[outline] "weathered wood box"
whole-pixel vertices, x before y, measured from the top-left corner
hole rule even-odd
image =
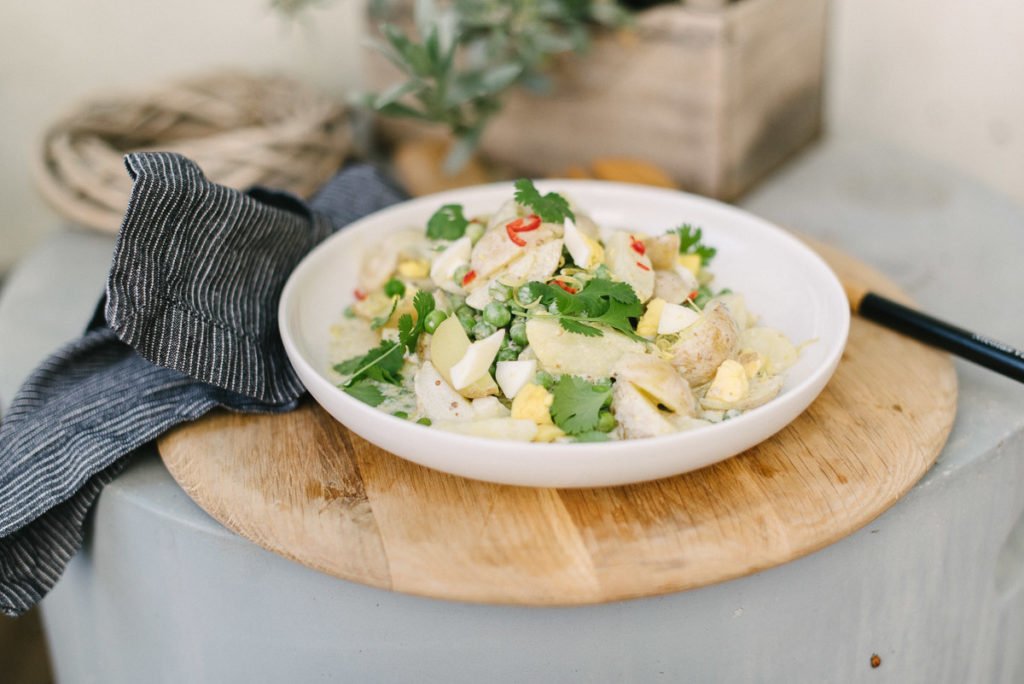
[[[705,0],[701,5],[660,5],[637,14],[633,31],[600,36],[587,54],[564,59],[556,70],[551,94],[541,95],[518,89],[508,99],[504,111],[490,123],[481,142],[484,155],[531,175],[557,175],[573,165],[587,166],[593,158],[630,157],[653,163],[668,172],[685,190],[725,199],[735,198],[820,133],[822,124],[823,78],[827,0],[740,0],[729,4]],[[381,85],[382,76],[371,68],[371,82]]]

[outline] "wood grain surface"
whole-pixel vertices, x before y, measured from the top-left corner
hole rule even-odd
[[[217,413],[166,434],[158,448],[172,476],[202,508],[228,528],[270,550],[327,573],[380,588],[446,599],[525,605],[575,605],[654,595],[707,585],[778,565],[831,544],[870,522],[904,495],[933,464],[951,429],[956,410],[957,380],[950,357],[863,320],[854,319],[846,352],[831,383],[805,413],[777,435],[741,455],[693,473],[633,486],[582,490],[531,489],[483,483],[435,472],[386,453],[345,429],[311,401],[287,415],[258,416]],[[843,279],[870,284],[874,291],[906,301],[906,297],[876,272],[834,250],[815,245]]]

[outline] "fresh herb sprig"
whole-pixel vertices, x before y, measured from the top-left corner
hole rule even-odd
[[[551,415],[556,425],[569,435],[581,435],[596,431],[599,422],[601,409],[608,403],[612,389],[610,383],[604,384],[591,383],[579,377],[568,375],[562,375],[552,388],[553,400],[551,407]]]
[[[531,180],[524,178],[516,181],[514,185],[516,189],[515,200],[521,205],[530,207],[544,222],[555,223],[561,223],[567,218],[576,219],[565,197],[553,192],[550,192],[542,196]]]
[[[401,372],[404,360],[401,351],[402,345],[391,340],[384,340],[380,344],[363,355],[352,358],[335,365],[333,370],[348,378],[342,387],[348,388],[360,381],[365,379],[389,384],[400,385],[402,381]]]
[[[426,234],[430,240],[457,240],[465,234],[469,221],[464,217],[462,204],[446,204],[439,209],[428,219]]]
[[[710,263],[717,253],[717,249],[703,243],[702,229],[688,224],[684,224],[675,229],[680,239],[680,254],[696,254],[700,257],[702,266],[706,266]]]
[[[414,353],[420,336],[425,331],[426,319],[436,306],[432,293],[420,290],[413,298],[413,305],[418,317],[414,320],[411,314],[403,314],[398,320],[399,341],[383,340],[380,344],[363,355],[352,358],[335,365],[334,370],[348,379],[340,386],[346,392],[372,406],[378,406],[385,398],[377,383],[400,386],[403,381],[402,372],[405,352]]]
[[[603,331],[594,326],[598,324],[605,325],[637,341],[646,341],[636,334],[630,319],[641,317],[645,308],[629,284],[595,277],[586,283],[578,293],[571,293],[558,286],[534,281],[526,285],[530,301],[539,299],[550,315],[557,317],[560,324],[566,331],[592,337],[603,336]]]
[[[410,353],[415,353],[419,337],[425,330],[427,316],[435,309],[435,301],[433,295],[429,292],[420,289],[413,298],[413,305],[417,315],[415,322],[410,314],[403,314],[398,320],[399,340],[400,344]]]

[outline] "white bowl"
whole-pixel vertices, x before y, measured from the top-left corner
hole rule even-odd
[[[467,215],[492,212],[513,194],[512,184],[504,183],[457,190],[411,200],[365,217],[331,237],[305,257],[288,279],[279,305],[279,325],[287,354],[304,385],[319,404],[344,425],[372,443],[403,458],[440,471],[491,482],[538,487],[599,487],[647,481],[691,471],[731,457],[770,437],[793,420],[817,397],[835,370],[846,342],[849,325],[848,304],[839,281],[823,260],[796,238],[763,220],[726,204],[676,191],[601,181],[552,180],[537,183],[542,192],[554,190],[566,194],[602,226],[658,234],[686,222],[703,228],[706,241],[719,249],[712,267],[716,285],[742,293],[763,324],[782,330],[796,344],[813,341],[802,350],[798,363],[787,372],[784,387],[776,399],[734,419],[685,432],[640,440],[571,444],[524,443],[458,435],[400,419],[366,405],[337,388],[327,377],[329,327],[351,302],[361,256],[394,231],[421,225],[442,203],[463,203]]]

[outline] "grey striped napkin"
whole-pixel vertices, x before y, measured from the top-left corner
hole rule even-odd
[[[243,193],[210,183],[195,164],[178,154],[129,154],[125,162],[135,184],[116,245],[105,298],[84,335],[55,353],[32,373],[15,397],[0,427],[0,611],[12,616],[25,612],[51,589],[82,542],[84,518],[103,487],[123,469],[127,455],[175,425],[197,419],[215,407],[247,412],[274,412],[294,409],[303,389],[286,358],[276,327],[276,304],[287,277],[302,256],[335,229],[406,197],[402,191],[371,165],[356,165],[341,172],[307,205],[290,195],[260,188]]]

